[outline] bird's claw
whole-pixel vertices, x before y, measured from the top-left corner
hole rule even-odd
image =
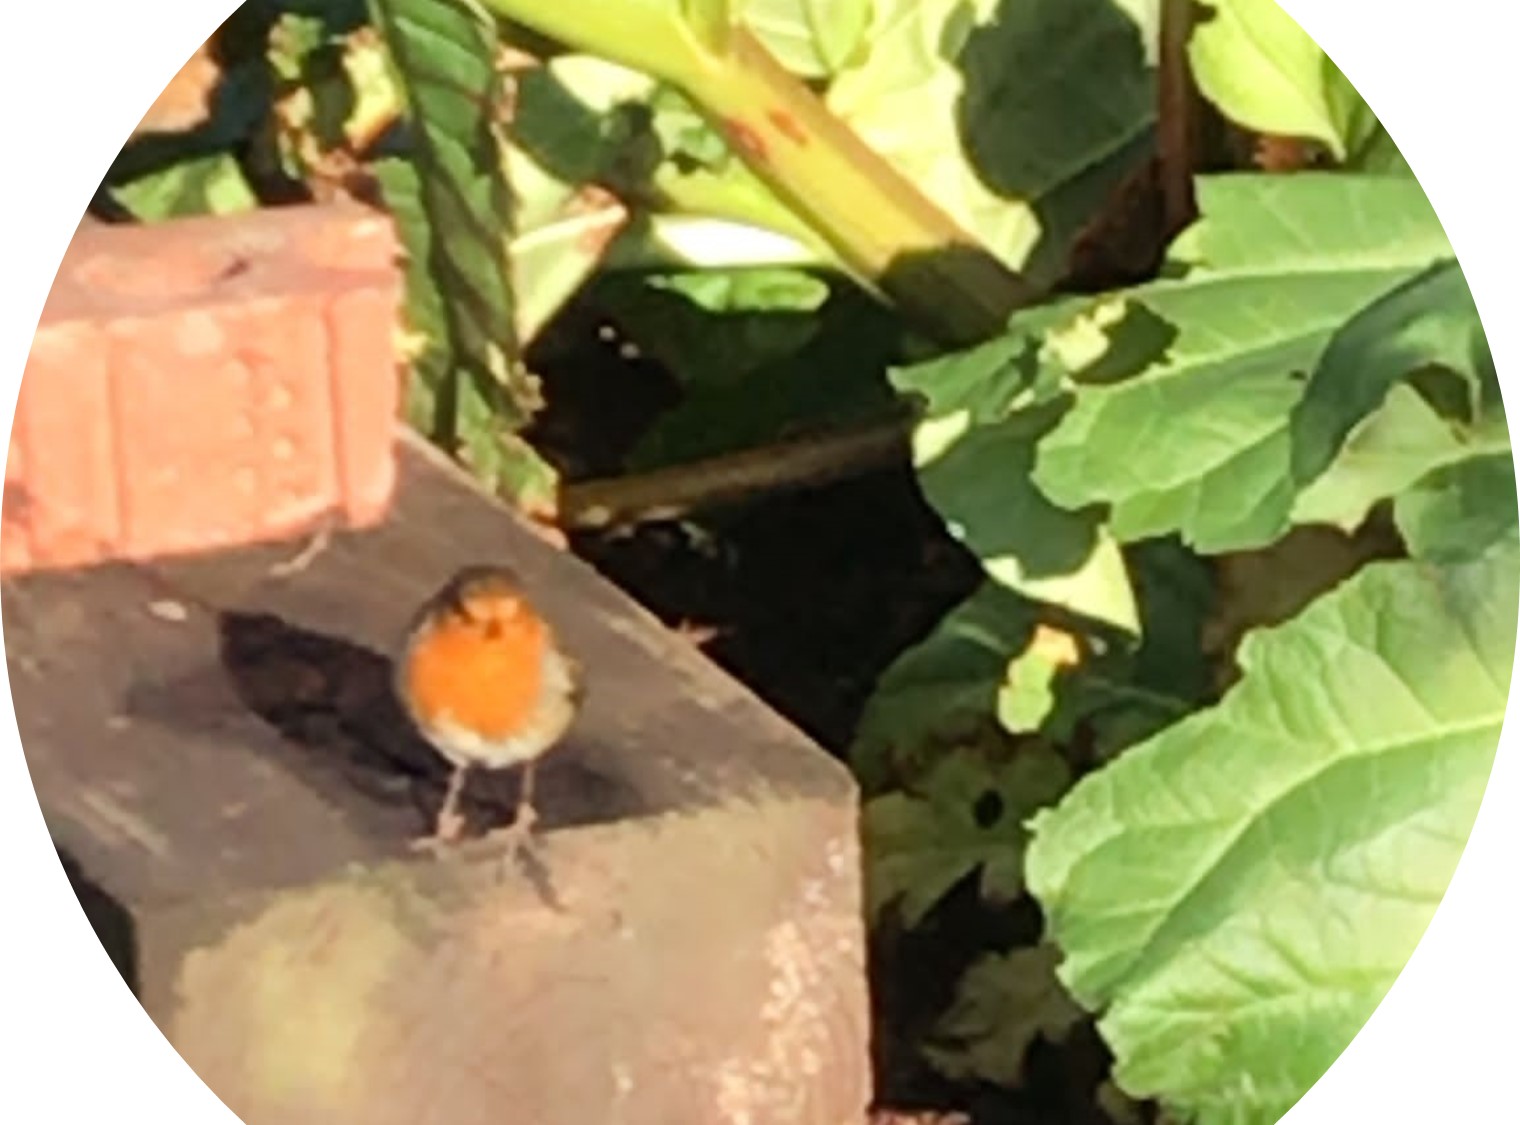
[[[527,853],[533,850],[533,835],[538,819],[536,811],[530,804],[521,808],[511,824],[491,831],[487,835],[487,839],[497,844],[506,845],[509,851],[515,853]]]

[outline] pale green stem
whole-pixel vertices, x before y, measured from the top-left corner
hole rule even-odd
[[[831,113],[807,87],[786,71],[744,27],[734,26],[726,37],[714,37],[708,27],[700,37],[682,18],[678,6],[653,0],[599,0],[595,6],[552,0],[482,0],[490,9],[572,48],[641,70],[682,89],[721,130],[738,156],[787,207],[833,249],[843,263],[895,302],[910,317],[944,342],[967,345],[1000,333],[1010,313],[1036,300],[1036,291],[961,228]]]

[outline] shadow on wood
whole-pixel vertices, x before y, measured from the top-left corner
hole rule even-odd
[[[66,877],[89,923],[112,963],[134,995],[138,994],[137,940],[131,913],[110,895],[88,879],[76,861],[60,847],[58,856]]]

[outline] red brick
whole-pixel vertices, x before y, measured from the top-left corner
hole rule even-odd
[[[331,513],[359,526],[383,516],[394,485],[393,441],[399,389],[393,327],[400,286],[390,221],[353,204],[273,209],[234,218],[200,218],[147,226],[81,226],[59,272],[36,335],[18,409],[7,488],[26,504],[8,503],[6,531],[17,542],[0,550],[4,570],[197,551],[301,533]]]
[[[139,336],[140,321],[116,331],[121,359],[114,372],[120,403],[117,422],[124,433],[155,434],[155,439],[122,445],[121,474],[125,504],[122,550],[135,557],[235,543],[300,530],[325,513],[337,495],[328,381],[324,372],[327,348],[323,325],[286,299],[226,308],[217,315],[194,309],[168,321],[155,321]],[[164,418],[181,418],[182,424],[161,428]],[[193,364],[195,377],[187,380],[180,369]]]
[[[69,565],[97,560],[120,533],[118,484],[113,462],[114,425],[111,418],[110,349],[106,333],[97,325],[79,321],[69,333],[39,332],[35,338],[21,384],[13,437],[24,437],[23,451],[25,503],[21,513],[28,528],[33,565]]]
[[[393,336],[373,331],[374,324],[390,324],[393,318],[387,296],[373,291],[356,290],[338,297],[334,305],[329,327],[334,365],[332,382],[334,425],[337,438],[336,461],[346,505],[346,518],[352,523],[363,526],[377,521],[385,512],[395,484],[395,460],[390,454],[394,439],[396,399],[374,393],[374,371],[395,368]],[[395,383],[395,395],[400,395],[401,383]]]

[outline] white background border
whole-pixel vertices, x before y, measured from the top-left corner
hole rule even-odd
[[[8,859],[0,945],[0,1035],[6,1055],[0,1078],[0,1119],[31,1122],[236,1124],[237,1119],[199,1080],[160,1034],[120,978],[86,921],[52,848],[20,749],[8,679],[0,676],[0,843]],[[42,305],[72,233],[117,150],[172,75],[236,5],[198,0],[150,0],[49,4],[24,1],[6,10],[7,61],[0,69],[0,106],[4,106],[6,159],[4,180],[5,252],[0,254],[0,419],[7,446],[20,377]]]
[[[0,961],[0,1032],[7,1056],[0,1085],[0,1118],[40,1122],[101,1121],[214,1124],[235,1121],[167,1045],[122,983],[86,923],[50,845],[19,746],[8,683],[0,683],[0,834],[8,860]],[[1445,224],[1484,318],[1509,403],[1516,403],[1515,275],[1520,269],[1520,184],[1515,175],[1518,42],[1509,5],[1493,0],[1282,0],[1360,88],[1413,166]],[[205,0],[137,0],[131,3],[17,4],[7,14],[7,58],[0,75],[6,122],[6,248],[0,256],[0,419],[7,442],[21,370],[44,298],[73,229],[119,145],[168,79],[214,28],[219,4]],[[1520,779],[1510,721],[1468,851],[1423,943],[1361,1036],[1285,1121],[1293,1125],[1515,1120],[1516,1012],[1520,1007],[1520,934],[1513,921]]]

